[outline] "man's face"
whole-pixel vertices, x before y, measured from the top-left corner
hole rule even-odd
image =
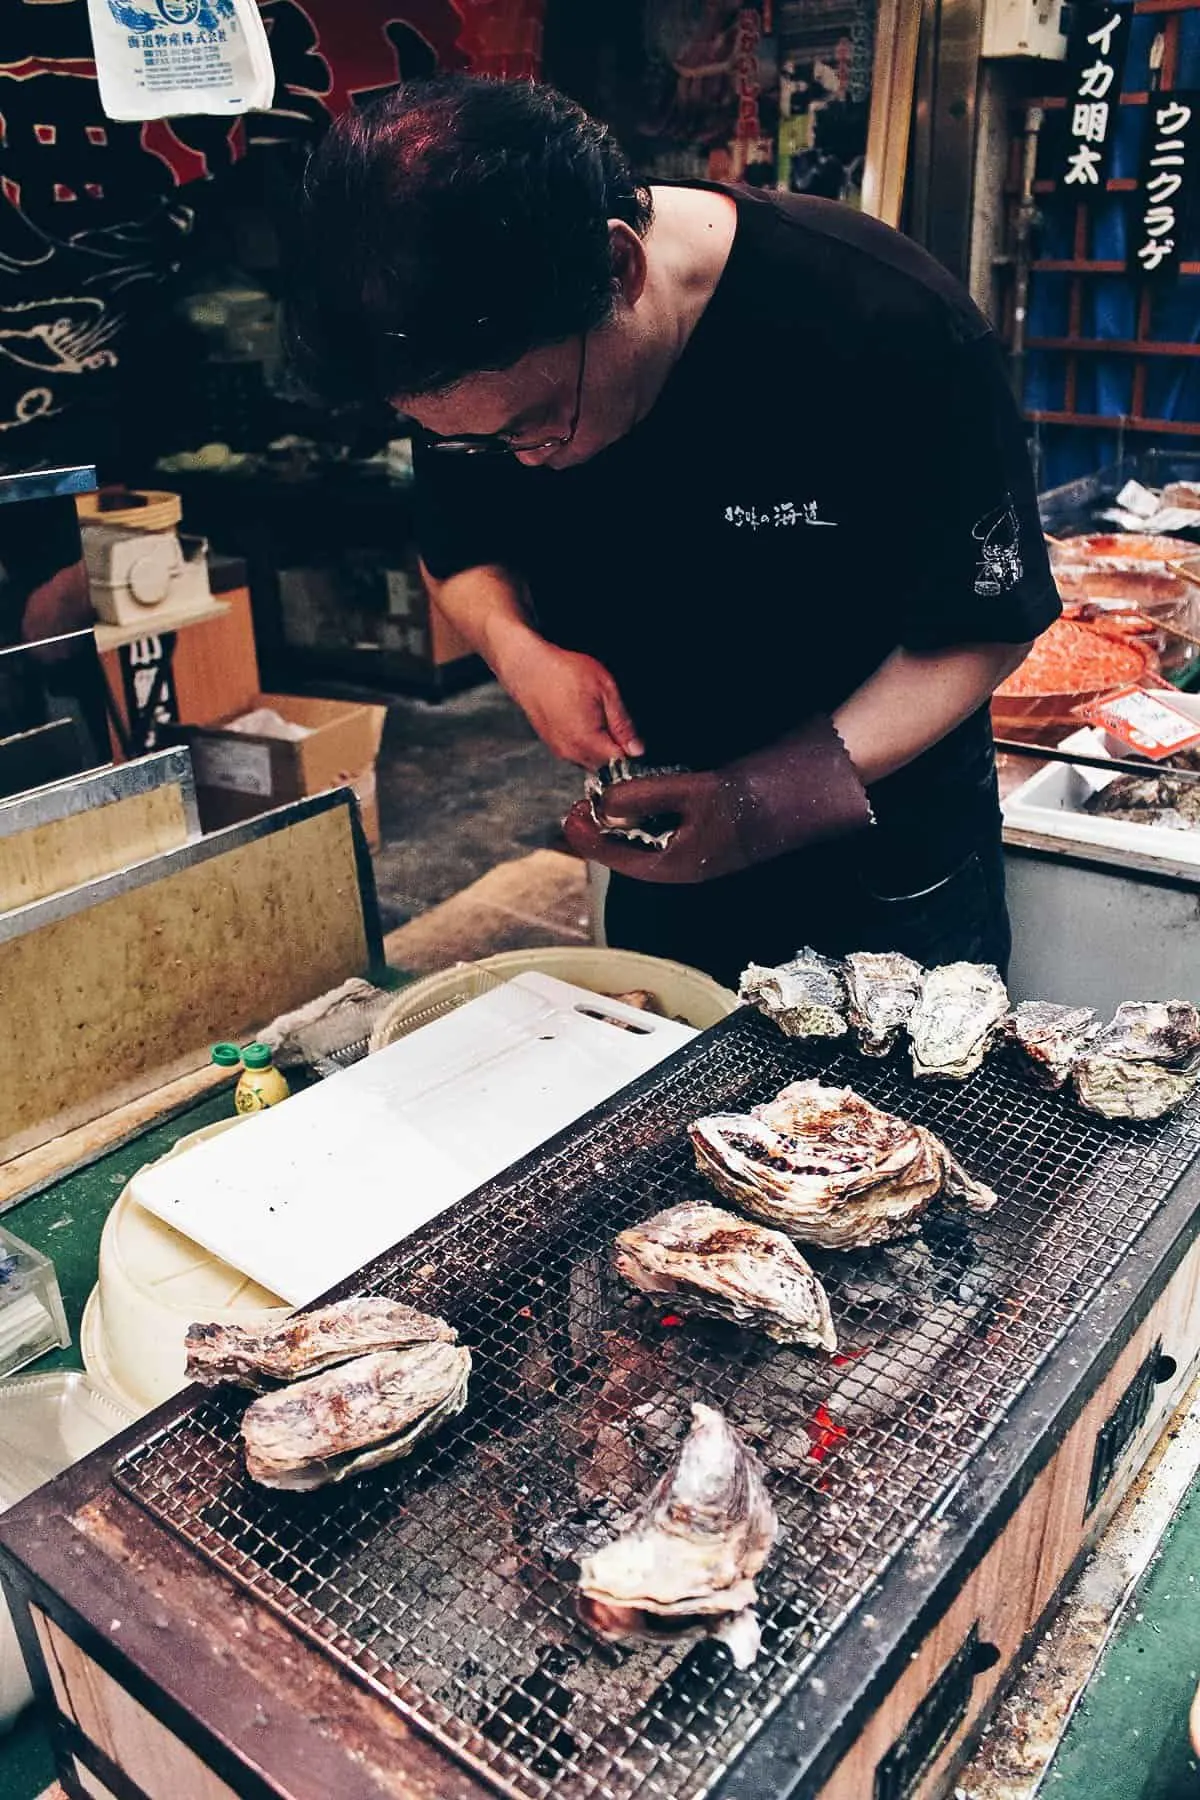
[[[591,333],[529,352],[508,370],[472,375],[442,393],[400,399],[396,406],[437,438],[503,440],[503,447],[525,466],[563,469],[583,463],[620,437],[631,422],[612,323]]]

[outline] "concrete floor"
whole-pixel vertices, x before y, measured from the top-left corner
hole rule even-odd
[[[390,931],[456,895],[498,865],[558,843],[561,818],[582,792],[582,772],[557,761],[539,742],[517,708],[498,687],[491,683],[434,705],[411,698],[395,698],[391,702],[377,770],[383,846],[374,861],[384,931]],[[525,909],[537,916],[542,901],[535,894]]]

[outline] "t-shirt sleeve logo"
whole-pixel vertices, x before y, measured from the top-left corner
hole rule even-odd
[[[1023,568],[1020,552],[1020,530],[1018,518],[1011,494],[1006,494],[1002,503],[979,519],[973,527],[972,535],[979,548],[973,592],[978,596],[991,598],[1012,590],[1022,580]]]

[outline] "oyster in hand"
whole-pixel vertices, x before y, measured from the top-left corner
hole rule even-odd
[[[578,1610],[582,1621],[598,1636],[612,1640],[674,1638],[706,1633],[724,1638],[739,1669],[750,1666],[758,1652],[760,1632],[751,1609],[757,1598],[755,1580],[775,1541],[778,1525],[758,1461],[718,1410],[695,1402],[690,1431],[674,1463],[640,1505],[623,1520],[617,1538],[580,1562]]]
[[[759,1330],[778,1343],[836,1350],[837,1341],[824,1288],[796,1247],[780,1232],[769,1230],[714,1206],[687,1202],[666,1210],[617,1236],[614,1263],[620,1275],[645,1293],[671,1298],[683,1311],[718,1317]]]
[[[984,1056],[1002,1027],[1009,1010],[1008,994],[997,969],[993,965],[958,962],[930,969],[924,980],[921,996],[909,1022],[913,1076],[963,1080],[981,1066]]]
[[[1012,1042],[1020,1048],[1039,1082],[1055,1090],[1062,1088],[1070,1077],[1072,1066],[1100,1028],[1094,1009],[1043,1002],[1021,1002],[1009,1018],[1006,1029]]]
[[[465,1406],[471,1363],[468,1349],[438,1340],[361,1357],[257,1399],[246,1409],[241,1428],[247,1473],[259,1485],[305,1492],[408,1456],[417,1442]]]
[[[984,1212],[996,1204],[995,1192],[970,1177],[940,1140],[925,1128],[878,1109],[849,1088],[830,1088],[812,1080],[787,1086],[775,1099],[744,1114],[712,1115],[689,1127],[698,1167],[728,1199],[743,1210],[781,1228],[797,1241],[832,1249],[852,1249],[885,1243],[917,1231],[921,1217],[936,1196],[962,1201],[970,1210]]]
[[[668,814],[648,816],[635,824],[614,824],[604,814],[604,802],[610,788],[620,784],[656,776],[687,773],[683,765],[656,765],[645,757],[613,759],[605,768],[588,775],[585,781],[585,796],[589,803],[593,822],[604,835],[655,850],[665,849],[670,843],[679,824],[678,816]]]
[[[264,1326],[193,1323],[185,1339],[188,1379],[207,1385],[229,1382],[264,1393],[280,1384],[303,1378],[365,1354],[428,1342],[455,1342],[458,1334],[443,1320],[381,1297],[365,1296],[338,1301],[310,1312],[295,1314]]]
[[[855,1033],[859,1049],[864,1055],[882,1057],[890,1053],[903,1029],[908,1023],[920,996],[924,974],[922,967],[912,959],[899,953],[856,952],[845,957],[845,976],[849,1005],[849,1022]]]
[[[1126,1118],[1148,1120],[1159,1118],[1183,1105],[1200,1083],[1200,1014],[1195,1005],[1178,999],[1160,1003],[1131,1002],[1120,1005],[1113,1019],[1086,1048],[1072,1070],[1077,1099],[1088,1110],[1110,1119]]]
[[[800,1038],[817,1037],[840,1038],[846,1031],[846,989],[837,964],[806,947],[791,960],[774,968],[751,963],[740,976],[739,999],[770,1018],[786,1035]]]

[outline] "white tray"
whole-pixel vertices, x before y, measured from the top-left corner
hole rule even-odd
[[[1128,851],[1174,864],[1200,864],[1200,830],[1175,830],[1114,819],[1084,811],[1085,801],[1115,778],[1098,770],[1050,762],[1009,795],[1003,805],[1004,825],[1068,841]],[[1063,739],[1058,748],[1104,758],[1115,755],[1145,762],[1147,775],[1153,774],[1157,764],[1132,756],[1127,747],[1099,728],[1083,728]],[[1171,694],[1171,702],[1200,721],[1200,696]]]
[[[136,1174],[129,1189],[138,1202],[292,1305],[307,1302],[413,1231],[696,1036],[694,1030],[537,973],[522,975],[228,1133]]]

